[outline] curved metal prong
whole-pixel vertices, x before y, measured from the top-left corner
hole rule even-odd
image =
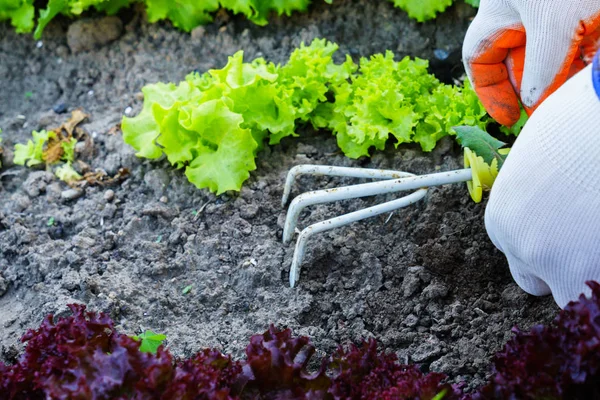
[[[421,189],[411,194],[398,199],[357,211],[314,224],[304,229],[300,234],[298,238],[290,271],[289,279],[290,287],[294,287],[299,278],[301,264],[305,254],[307,241],[315,234],[350,224],[358,221],[402,208],[412,204],[423,198],[427,194],[427,189]]]
[[[293,185],[297,177],[301,175],[332,176],[341,177],[376,179],[397,179],[415,175],[406,172],[389,170],[343,167],[316,165],[305,164],[296,166],[289,171],[287,175],[282,198],[282,208],[287,204]]]
[[[306,207],[312,205],[381,194],[393,193],[453,183],[468,181],[472,179],[471,168],[459,170],[405,178],[360,184],[330,189],[321,190],[304,193],[296,197],[289,206],[284,228],[283,237],[283,242],[288,243],[292,238],[301,211]]]

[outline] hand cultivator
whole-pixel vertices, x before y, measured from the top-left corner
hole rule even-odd
[[[309,175],[375,179],[379,181],[330,189],[318,190],[304,193],[294,198],[289,207],[284,227],[283,242],[288,244],[294,235],[300,214],[304,208],[313,205],[363,197],[414,190],[414,192],[398,199],[339,216],[310,225],[300,232],[296,245],[289,277],[290,287],[294,287],[299,278],[301,264],[306,250],[307,242],[313,235],[347,225],[371,217],[386,213],[414,204],[425,196],[430,187],[462,182],[467,182],[471,197],[478,203],[481,199],[482,190],[490,188],[498,171],[497,164],[490,165],[478,161],[476,156],[467,148],[465,152],[465,169],[423,175],[419,175],[401,171],[310,165],[300,165],[290,169],[285,183],[282,204],[284,208],[289,199],[293,184],[299,175]]]

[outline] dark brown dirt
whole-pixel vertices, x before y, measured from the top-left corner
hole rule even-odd
[[[386,1],[346,0],[331,6],[316,4],[308,14],[275,19],[264,29],[221,13],[216,22],[189,35],[172,29],[168,24],[147,25],[139,12],[127,11],[119,15],[124,27],[120,37],[107,44],[92,26],[78,32],[94,32],[93,39],[68,28],[71,21],[62,18],[49,26],[41,43],[13,33],[8,25],[0,25],[0,121],[6,150],[4,167],[0,174],[0,290],[0,339],[1,357],[8,361],[21,349],[18,339],[29,328],[37,326],[47,313],[64,313],[68,303],[80,302],[111,314],[121,329],[132,334],[148,328],[167,334],[170,349],[183,357],[209,345],[240,356],[250,335],[265,330],[269,323],[293,328],[296,333],[310,336],[320,351],[329,351],[339,343],[375,336],[386,350],[397,352],[401,359],[476,385],[486,376],[490,356],[510,337],[510,327],[547,322],[558,312],[551,298],[528,297],[512,281],[505,260],[488,239],[483,226],[484,206],[471,203],[463,184],[432,189],[426,199],[415,206],[321,235],[310,242],[298,288],[290,289],[287,284],[293,248],[280,243],[285,212],[279,203],[285,174],[294,165],[307,163],[388,168],[420,173],[461,168],[460,151],[449,140],[428,155],[409,145],[375,154],[372,159],[349,160],[341,156],[331,135],[303,130],[300,139],[290,139],[259,154],[258,167],[240,193],[216,197],[189,184],[182,172],[171,169],[166,161],[153,162],[137,159],[119,135],[108,134],[129,106],[135,114],[141,107],[139,92],[145,83],[182,80],[189,71],[221,67],[235,50],[244,49],[248,58],[259,56],[281,63],[294,47],[319,36],[340,43],[340,53],[356,57],[392,49],[398,54],[431,58],[436,73],[448,80],[460,74],[459,50],[472,10],[458,5],[433,23],[418,25]],[[131,169],[130,178],[111,188],[89,187],[79,197],[69,200],[61,198],[69,188],[48,173],[10,165],[10,150],[14,143],[26,141],[32,130],[57,126],[68,116],[54,112],[82,107],[92,116],[83,127],[94,139],[93,152],[79,158],[113,175],[121,166]],[[386,196],[313,207],[302,213],[301,226],[394,197]],[[301,179],[294,193],[320,187],[331,187],[350,181],[307,177]],[[86,24],[117,27],[92,14]],[[448,63],[435,59],[436,48],[452,54]],[[181,293],[186,285],[194,285],[189,294]]]

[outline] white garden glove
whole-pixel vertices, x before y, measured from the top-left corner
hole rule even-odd
[[[492,241],[507,257],[511,272],[518,285],[531,295],[553,294],[555,300],[561,308],[582,293],[590,294],[584,281],[591,280],[600,281],[600,51],[594,63],[574,76],[539,106],[517,139],[493,186],[485,216],[486,229]]]
[[[584,68],[594,55],[600,30],[600,0],[481,0],[479,11],[467,33],[463,48],[463,58],[468,76],[486,109],[493,118],[503,125],[512,126],[520,117],[519,99],[530,114],[550,94],[563,84],[570,76]],[[586,49],[592,49],[590,55]]]

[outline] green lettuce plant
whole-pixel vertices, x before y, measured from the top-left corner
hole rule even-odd
[[[211,22],[215,13],[218,9],[223,8],[237,14],[243,14],[252,22],[259,25],[267,25],[269,14],[288,15],[295,11],[306,11],[312,0],[180,0],[176,1],[168,0],[53,0],[37,3],[43,6],[37,10],[39,14],[36,21],[36,10],[33,0],[0,0],[0,21],[9,20],[19,33],[31,32],[35,28],[34,38],[39,39],[48,23],[60,14],[75,18],[90,9],[113,15],[123,8],[129,6],[133,3],[144,2],[149,22],[156,22],[162,20],[170,20],[174,26],[188,32],[198,26]],[[442,12],[452,4],[454,0],[387,0],[407,12],[409,16],[419,22],[423,22],[435,18],[438,13]],[[467,3],[477,7],[480,0],[463,0]],[[333,0],[323,0],[327,3],[331,4]]]
[[[241,51],[232,56],[224,68],[202,74],[192,73],[179,85],[159,83],[143,87],[144,103],[141,113],[137,117],[123,119],[122,128],[125,142],[134,147],[140,157],[156,159],[164,155],[175,168],[184,168],[187,178],[198,187],[221,193],[228,190],[238,190],[254,168],[256,154],[266,143],[277,144],[284,137],[297,135],[297,126],[308,123],[318,129],[326,128],[332,131],[345,155],[354,158],[367,155],[372,148],[383,149],[388,139],[393,136],[397,144],[415,142],[429,152],[442,137],[454,134],[453,126],[468,125],[484,128],[490,120],[471,86],[457,87],[443,84],[427,71],[427,61],[407,58],[396,62],[391,52],[362,59],[357,66],[347,54],[343,63],[335,63],[332,59],[339,46],[324,40],[315,40],[308,46],[302,45],[292,53],[286,65],[276,65],[261,58],[245,63]]]

